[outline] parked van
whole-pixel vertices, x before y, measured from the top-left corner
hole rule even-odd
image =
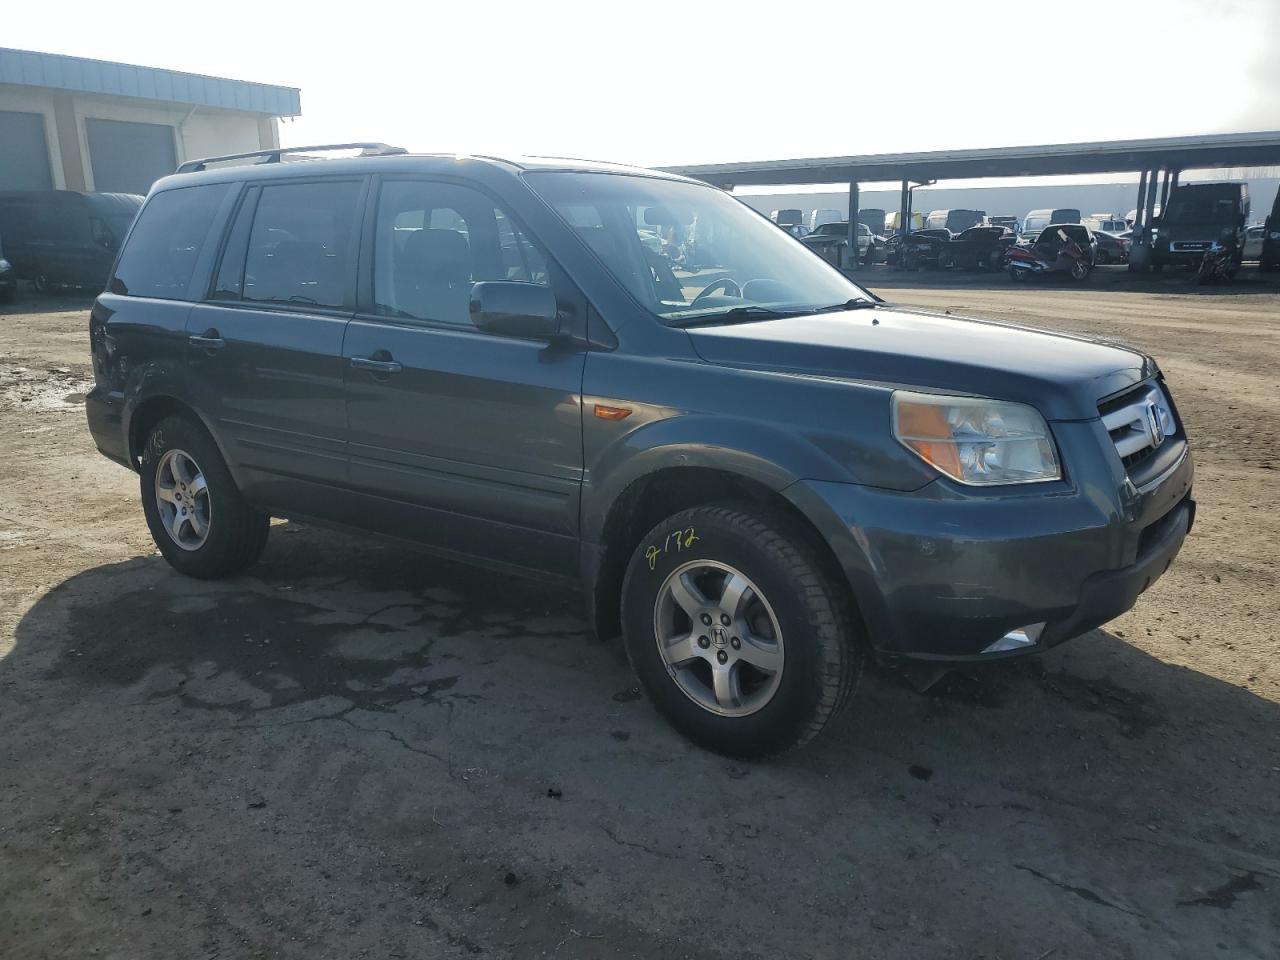
[[[0,192],[0,232],[5,238],[6,259],[11,263],[14,276],[32,282],[38,290],[53,293],[65,287],[80,287],[100,290],[104,285],[118,250],[143,201],[141,195],[48,190]]]
[[[846,218],[846,213],[836,209],[819,209],[812,212],[809,225],[811,231],[816,231],[819,227],[829,223],[844,221]]]
[[[1270,214],[1264,222],[1264,230],[1260,261],[1260,269],[1264,271],[1273,270],[1280,266],[1280,190],[1278,190],[1272,206]]]
[[[1094,232],[1122,233],[1131,228],[1128,221],[1116,215],[1108,213],[1096,213],[1080,221]]]
[[[1153,225],[1152,238],[1152,264],[1157,271],[1167,264],[1198,264],[1208,249],[1216,242],[1226,246],[1235,267],[1241,263],[1250,206],[1247,184],[1239,182],[1181,184],[1175,188],[1169,198],[1167,209]]]
[[[955,234],[959,233],[973,226],[982,224],[986,216],[985,211],[958,209],[954,210],[936,210],[929,213],[925,221],[925,229],[946,229]]]
[[[900,211],[894,211],[886,216],[885,229],[888,234],[896,234],[902,232],[902,215]],[[912,231],[923,229],[925,224],[925,219],[923,215],[917,212],[910,213],[910,227]]]
[[[1033,232],[1038,233],[1051,224],[1081,224],[1081,214],[1078,208],[1057,208],[1055,209],[1041,209],[1029,211],[1024,221],[1023,231],[1027,233]]]
[[[860,223],[865,224],[872,234],[878,235],[883,233],[885,229],[886,211],[879,208],[868,208],[859,210],[857,219]]]

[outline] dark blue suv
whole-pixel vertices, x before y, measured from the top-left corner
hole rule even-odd
[[[140,473],[143,510],[160,552],[182,574],[212,578],[237,574],[262,554],[272,515],[372,532],[488,568],[496,579],[514,572],[581,584],[598,634],[623,637],[633,666],[657,708],[697,744],[740,757],[768,754],[809,740],[836,716],[853,691],[865,655],[927,668],[1038,652],[1121,614],[1170,565],[1193,521],[1192,464],[1183,428],[1159,370],[1150,357],[1085,339],[889,306],[730,195],[694,180],[605,164],[410,154],[367,144],[361,157],[280,162],[282,151],[250,156],[248,165],[197,161],[155,185],[90,316],[96,386],[87,402],[90,429],[102,453]]]

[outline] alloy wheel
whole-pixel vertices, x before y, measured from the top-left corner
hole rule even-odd
[[[183,550],[194,551],[203,546],[209,533],[211,518],[211,502],[204,474],[192,456],[181,449],[171,449],[165,453],[157,464],[155,479],[155,495],[160,517],[165,530],[173,542]]]
[[[753,714],[767,705],[778,690],[784,667],[783,633],[773,609],[759,588],[737,568],[716,561],[696,560],[674,569],[659,588],[654,611],[655,639],[668,674],[685,695],[707,711],[725,717],[739,717]]]

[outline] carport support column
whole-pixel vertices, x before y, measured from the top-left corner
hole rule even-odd
[[[898,232],[903,235],[909,232],[910,200],[909,180],[903,179],[901,189],[900,220]]]
[[[1147,268],[1149,261],[1149,249],[1146,243],[1146,234],[1144,220],[1144,212],[1148,187],[1148,171],[1144,168],[1141,173],[1135,210],[1134,236],[1136,240],[1132,245],[1128,267],[1130,272],[1138,272]]]
[[[849,186],[848,209],[848,248],[850,252],[850,261],[846,269],[854,270],[858,269],[859,259],[857,236],[858,238],[859,186],[858,182],[851,182]]]
[[[1159,174],[1159,170],[1153,170],[1147,192],[1145,208],[1143,216],[1143,240],[1149,252],[1152,245],[1152,224],[1156,199],[1156,179]]]
[[[1161,209],[1161,216],[1163,216],[1167,206],[1171,188],[1172,170],[1165,169],[1162,184],[1160,205]]]

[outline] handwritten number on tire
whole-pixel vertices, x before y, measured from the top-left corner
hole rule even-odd
[[[651,571],[655,569],[657,561],[660,556],[672,551],[681,552],[700,540],[693,527],[670,531],[660,546],[656,544],[650,545],[645,552],[645,556]]]

